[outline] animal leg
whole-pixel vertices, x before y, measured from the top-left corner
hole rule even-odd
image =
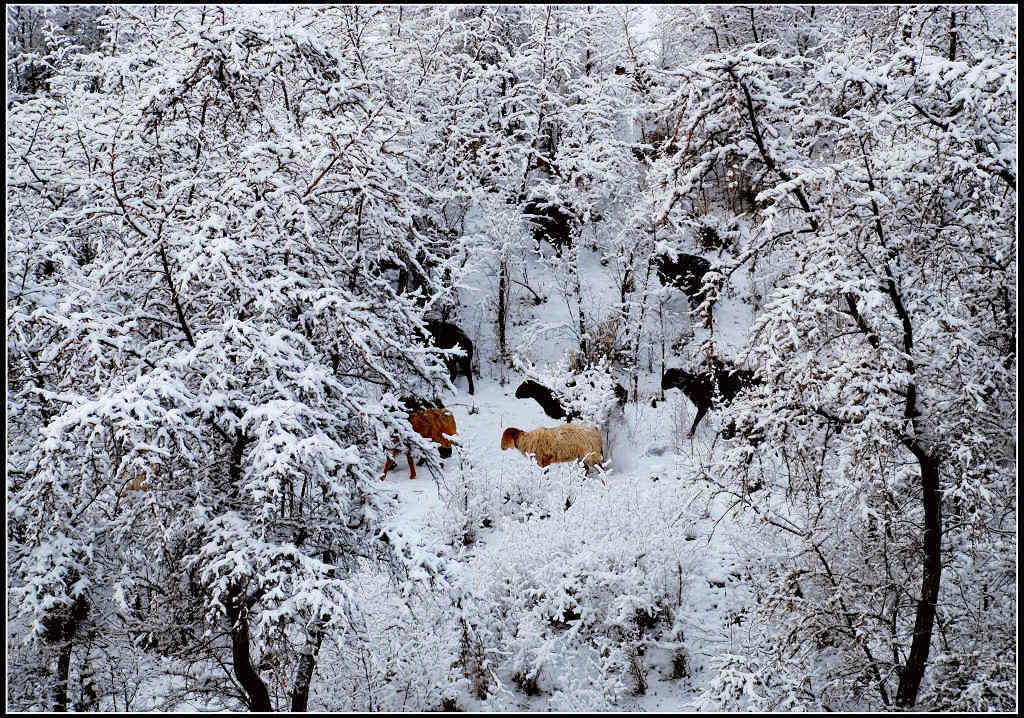
[[[407,453],[407,457],[410,471],[410,479],[416,479],[416,472],[415,465],[413,461],[411,448]]]
[[[709,409],[705,406],[699,406],[696,416],[689,432],[688,436],[692,438],[695,432],[697,426]]]
[[[470,395],[474,395],[474,388],[472,370],[472,363],[471,356],[468,356],[466,363],[466,375],[468,380],[469,390]]]
[[[398,449],[395,449],[391,457],[386,457],[386,461],[385,465],[384,472],[381,478],[382,482],[386,477],[388,472],[396,466],[392,458],[398,454]]]

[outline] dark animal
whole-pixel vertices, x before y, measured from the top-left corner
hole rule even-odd
[[[711,370],[695,374],[675,367],[666,371],[662,381],[662,390],[668,390],[674,388],[680,389],[687,398],[698,410],[688,435],[692,437],[698,424],[708,411],[716,406],[717,402],[730,403],[743,389],[756,385],[758,381],[751,370],[727,368],[720,363],[713,365]]]
[[[561,404],[550,389],[532,380],[525,380],[517,389],[515,395],[518,399],[532,398],[541,406],[547,416],[553,419],[566,419],[566,413]],[[576,415],[566,420],[578,419],[580,416]]]
[[[524,207],[524,213],[534,227],[533,232],[534,239],[539,242],[547,240],[560,254],[562,249],[570,244],[580,224],[579,218],[570,210],[556,203],[535,199],[526,203]]]
[[[618,402],[620,406],[624,406],[627,400],[628,396],[628,392],[622,385],[617,383],[613,388],[613,390],[617,398]]]
[[[450,374],[450,379],[453,383],[459,373],[464,374],[468,379],[469,394],[474,395],[474,387],[472,369],[473,344],[466,334],[456,325],[441,321],[432,321],[427,323],[427,328],[438,348],[445,349],[450,349],[457,346],[465,352],[464,356],[449,356],[444,359]]]
[[[730,250],[732,246],[732,240],[730,237],[721,235],[715,227],[707,226],[700,226],[695,233],[696,242],[700,248],[706,251],[711,251],[723,249]]]
[[[674,261],[667,255],[657,255],[655,261],[659,278],[664,286],[670,285],[678,287],[689,297],[694,300],[699,300],[703,299],[702,280],[704,276],[710,269],[710,262],[704,258],[694,255],[679,253]]]
[[[526,380],[516,390],[515,398],[532,398],[541,406],[547,416],[554,419],[563,419],[568,422],[578,421],[582,417],[577,411],[566,412],[552,390],[532,380]],[[626,389],[617,383],[613,389],[620,406],[624,406],[628,396]]]
[[[411,395],[401,397],[399,403],[406,412],[410,414],[430,409],[444,408],[439,399],[428,399]]]

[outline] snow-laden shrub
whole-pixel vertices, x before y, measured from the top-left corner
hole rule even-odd
[[[620,410],[619,397],[615,395],[616,380],[606,362],[602,360],[596,364],[574,372],[567,379],[565,373],[559,373],[555,375],[565,386],[559,390],[563,397],[563,406],[567,412],[578,412],[584,421],[590,421],[602,428],[606,427],[610,419]]]
[[[626,351],[619,331],[622,324],[622,318],[617,312],[612,315],[592,328],[587,335],[586,352],[572,352],[568,358],[568,369],[573,372],[578,372],[597,364],[610,364],[622,362],[626,359]]]
[[[436,543],[399,522],[387,524],[386,539],[403,562],[391,572],[380,572],[379,567],[365,563],[366,570],[353,576],[345,625],[326,639],[317,666],[318,678],[310,698],[310,710],[370,711],[455,711],[473,709],[482,701],[504,689],[494,675],[498,658],[478,626],[477,600],[461,576],[462,568],[436,548]]]
[[[696,518],[678,507],[687,505],[678,483],[639,488],[611,477],[605,482],[590,480],[583,484],[571,506],[546,518],[504,523],[501,543],[479,549],[475,559],[475,588],[482,632],[495,652],[505,658],[497,674],[527,695],[557,696],[560,705],[615,704],[624,697],[646,692],[648,671],[657,664],[665,675],[679,674],[678,665],[685,662],[680,616],[685,581],[698,555],[685,535]],[[570,680],[565,667],[587,665],[585,680],[577,673]]]
[[[494,497],[498,515],[513,520],[524,521],[536,518],[546,518],[564,511],[573,504],[586,478],[584,466],[579,462],[555,464],[543,469],[530,458],[509,449],[509,456],[499,466],[492,484],[495,488]]]
[[[423,592],[403,599],[387,576],[367,572],[358,578],[356,596],[359,602],[350,609],[351,619],[346,631],[346,640],[336,640],[331,635],[322,645],[309,710],[356,711],[447,710],[467,707],[470,694],[469,682],[458,667],[459,649],[459,629],[446,594]]]
[[[497,509],[495,499],[497,492],[486,469],[476,466],[471,458],[460,453],[458,465],[453,465],[444,476],[439,477],[438,486],[443,506],[436,521],[431,522],[440,527],[444,542],[455,547],[471,545],[475,542],[480,531],[491,526]]]
[[[736,252],[743,234],[743,223],[738,218],[729,218],[711,213],[703,215],[694,215],[683,219],[681,224],[689,229],[692,234],[695,249],[699,252]]]
[[[534,366],[520,359],[515,363],[525,376],[549,388],[561,404],[567,415],[575,414],[581,423],[591,424],[601,428],[603,437],[607,438],[605,430],[611,418],[619,412],[621,408],[615,389],[617,381],[607,361],[602,359],[594,364],[584,367],[575,366],[572,356],[566,356],[559,362],[545,369]]]
[[[466,455],[438,483],[444,508],[430,522],[439,527],[445,543],[454,547],[469,546],[476,542],[482,532],[497,526],[502,520],[525,521],[535,518],[546,518],[564,512],[573,504],[585,481],[599,481],[593,477],[588,480],[581,462],[557,464],[542,469],[532,459],[510,449],[502,457],[501,461],[493,465],[477,465]]]
[[[667,392],[665,400],[666,412],[668,413],[672,429],[671,433],[673,449],[679,452],[689,443],[688,433],[692,420],[691,404],[681,392]]]
[[[771,662],[767,664],[755,656],[724,653],[711,659],[712,676],[697,699],[700,710],[713,712],[730,711],[748,711],[763,712],[777,710],[798,710],[809,706],[821,710],[814,696],[809,694],[801,696],[799,701],[792,692],[780,701],[775,698],[777,683]]]

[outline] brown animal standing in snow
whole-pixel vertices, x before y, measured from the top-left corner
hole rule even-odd
[[[578,459],[582,460],[589,472],[592,467],[602,462],[602,442],[599,430],[595,427],[572,424],[564,424],[554,427],[543,427],[528,432],[512,427],[505,430],[501,439],[501,449],[517,448],[525,455],[533,454],[539,466],[545,467],[553,463],[569,462]]]
[[[454,445],[458,446],[457,442],[447,437],[456,435],[457,431],[454,417],[450,410],[442,408],[432,408],[411,413],[409,417],[410,425],[422,436],[440,444],[439,453],[442,458],[449,458],[452,452],[450,447]],[[391,456],[387,458],[385,468],[381,480],[385,479],[387,474],[395,465],[392,457],[397,456],[400,450],[396,448]],[[407,450],[408,461],[410,472],[410,479],[416,479],[416,471],[412,456],[412,451],[410,446]]]

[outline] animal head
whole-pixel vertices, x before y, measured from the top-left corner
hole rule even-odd
[[[677,368],[671,368],[666,371],[662,381],[662,391],[674,388],[683,390],[687,387],[695,385],[700,381],[700,375]]]
[[[518,442],[519,438],[524,432],[518,428],[510,427],[503,432],[501,439],[501,449],[504,450],[511,448],[518,448]]]
[[[527,380],[520,384],[515,393],[515,397],[520,399],[525,398],[532,398],[538,386],[537,383],[531,380]]]

